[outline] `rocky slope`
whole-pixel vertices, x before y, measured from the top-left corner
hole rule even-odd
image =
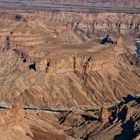
[[[118,140],[122,139],[129,140],[139,140],[140,128],[140,117],[139,119],[140,114],[139,109],[140,105],[139,98],[135,97],[129,95],[123,99],[121,103],[111,108],[102,107],[101,110],[90,110],[86,111],[82,110],[56,111],[31,110],[29,109],[25,110],[21,108],[19,102],[11,109],[1,109],[0,112],[1,119],[0,124],[1,124],[0,131],[0,138],[4,140],[20,140],[18,139],[27,140],[71,140],[95,140],[93,139],[102,140]]]
[[[126,135],[126,139],[131,139],[137,137],[139,133],[139,117],[140,73],[140,58],[136,55],[133,40],[139,33],[139,22],[140,14],[134,14],[101,13],[95,14],[91,14],[58,12],[31,11],[30,12],[16,11],[3,12],[0,13],[1,20],[0,25],[0,108],[1,106],[0,114],[2,119],[0,123],[2,124],[0,138],[5,139],[17,140],[21,137],[25,139],[43,140],[47,139],[51,140],[58,139],[82,139],[86,140],[95,139],[100,140],[103,138],[107,140],[111,134],[110,140],[124,138],[127,129],[131,128],[132,135]],[[101,44],[101,39],[108,34],[110,34],[110,38],[117,43],[112,44],[108,43]]]
[[[107,12],[101,13],[86,13],[66,12],[58,12],[38,11],[33,11],[27,12],[19,11],[15,12],[8,10],[6,12],[2,11],[0,13],[0,18],[3,19],[16,20],[20,21],[20,20],[24,22],[24,23],[20,23],[25,26],[26,24],[35,28],[38,27],[38,28],[43,30],[49,34],[51,34],[51,37],[61,39],[60,34],[65,36],[68,37],[70,36],[77,38],[77,41],[80,41],[80,39],[84,39],[85,40],[92,37],[96,35],[103,36],[107,34],[124,35],[138,35],[140,31],[140,14],[134,14],[114,13],[105,13]],[[12,20],[13,24],[18,24],[15,26],[19,26],[18,23],[13,23],[16,22]]]

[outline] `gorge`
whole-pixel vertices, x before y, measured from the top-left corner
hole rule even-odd
[[[140,136],[140,72],[140,58],[136,51],[136,40],[140,35],[140,13],[114,11],[94,12],[71,11],[41,10],[32,6],[34,8],[17,8],[17,10],[4,8],[0,10],[0,100],[0,114],[1,118],[0,123],[0,139],[5,140],[75,140],[139,140]],[[137,9],[138,4],[136,0],[136,4],[132,8]],[[130,2],[127,6],[133,6]],[[66,5],[70,1],[65,1]],[[103,43],[100,42],[109,39]],[[75,3],[79,4],[78,0]],[[33,3],[36,5],[37,1]],[[88,3],[84,5],[89,5]]]

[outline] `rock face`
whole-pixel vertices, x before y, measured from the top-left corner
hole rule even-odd
[[[27,140],[43,140],[47,139],[54,140],[54,139],[59,140],[66,140],[66,137],[62,132],[58,132],[58,129],[56,132],[56,128],[53,128],[53,126],[51,126],[52,130],[49,129],[51,128],[47,128],[43,129],[43,125],[45,126],[46,124],[42,124],[42,126],[37,124],[37,122],[33,119],[37,119],[37,117],[34,113],[34,115],[30,112],[29,114],[28,111],[24,111],[23,109],[18,106],[15,106],[15,107],[9,110],[1,110],[0,112],[1,120],[0,122],[1,126],[0,131],[1,131],[0,135],[0,139],[5,140],[9,139],[12,140],[20,140],[18,139]],[[67,137],[68,140],[70,138],[68,137]],[[41,120],[40,123],[41,125]]]
[[[0,114],[1,118],[0,139],[6,140],[8,139],[15,140],[20,138],[30,140],[52,140],[79,139],[90,140],[95,139],[99,140],[127,139],[135,138],[139,133],[139,108],[140,80],[139,57],[134,52],[134,47],[132,43],[134,38],[139,32],[139,14],[95,13],[97,14],[80,13],[33,11],[28,12],[20,11],[4,11],[0,13],[0,84]],[[108,34],[110,34],[110,38],[117,43],[109,43],[101,44],[101,39]],[[131,132],[126,136],[127,129]],[[100,105],[104,105],[103,106],[99,112]],[[114,112],[115,116],[112,115]]]
[[[16,13],[12,11],[6,12],[1,12],[0,17],[2,19],[4,18],[16,20],[16,16],[20,14],[21,18],[19,21],[25,21],[23,22],[32,21],[36,21],[36,23],[40,25],[42,28],[46,29],[45,24],[46,23],[50,24],[54,26],[58,25],[60,28],[57,28],[51,32],[51,35],[55,38],[60,38],[60,34],[68,36],[72,35],[73,37],[77,35],[77,40],[81,41],[79,40],[80,36],[84,39],[90,38],[94,35],[98,35],[101,36],[112,33],[112,34],[121,35],[131,35],[138,34],[140,30],[140,14],[135,14],[115,13],[86,13],[66,12],[58,12],[38,11],[32,11],[29,13],[23,13],[21,10]],[[46,30],[50,30],[52,29],[48,29]]]
[[[130,93],[139,94],[139,68],[138,68],[131,52],[132,46],[130,46],[132,36],[126,34],[126,38],[130,40],[126,42],[124,37],[121,38],[110,34],[110,37],[117,41],[119,44],[100,44],[99,38],[100,38],[98,33],[94,39],[85,34],[85,30],[87,29],[87,23],[90,19],[93,23],[93,18],[96,18],[95,14],[59,13],[43,12],[25,13],[22,12],[22,17],[26,18],[26,22],[23,20],[19,20],[5,16],[5,13],[0,15],[6,18],[1,21],[1,52],[0,67],[1,79],[0,84],[2,88],[0,90],[1,100],[2,104],[7,103],[12,106],[16,99],[20,99],[24,107],[52,109],[58,109],[85,108],[99,107],[101,103],[108,106],[112,105],[112,103],[118,102],[122,97],[127,95]],[[98,14],[96,22],[102,23],[101,21],[109,16],[116,19],[117,14],[111,14],[101,13],[103,14]],[[95,28],[96,33],[103,31],[102,36],[107,32],[103,25],[103,29]],[[139,19],[139,15],[130,15],[131,18]],[[12,11],[10,14],[14,16],[17,14]],[[82,17],[79,23],[78,17]],[[124,20],[123,16],[119,16]],[[111,26],[107,26],[108,30]],[[136,30],[137,34],[140,30]],[[104,20],[105,24],[108,21]],[[79,29],[81,33],[79,35]],[[100,18],[104,19],[99,20]]]
[[[49,111],[25,109],[22,108],[17,105],[11,109],[0,109],[0,115],[1,119],[0,122],[1,125],[0,130],[0,138],[3,140],[11,139],[9,140],[20,140],[18,139],[27,140],[47,140],[45,139],[54,140],[69,140],[84,139],[86,138],[90,140],[95,140],[93,139],[101,140],[105,140],[132,139],[137,140],[139,139],[140,125],[139,114],[140,116],[139,107],[139,98],[131,96],[132,98],[130,99],[130,96],[126,96],[124,101],[123,101],[118,105],[116,105],[111,108],[106,109],[102,107],[102,115],[105,120],[102,124],[98,119],[98,115],[100,112],[100,110],[92,110],[86,111],[82,110],[60,111]],[[114,116],[114,120],[113,122],[106,117],[110,114]],[[132,110],[131,117],[128,117],[129,113],[129,110]],[[115,113],[117,109],[116,117],[114,115],[114,111]],[[127,107],[128,111],[124,111]],[[126,100],[129,97],[130,100]]]
[[[106,108],[103,106],[102,106],[99,112],[99,121],[103,122],[108,120],[109,116],[109,112],[108,112],[107,108]]]

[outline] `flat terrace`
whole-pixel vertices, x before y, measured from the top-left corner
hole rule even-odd
[[[100,7],[102,6],[93,6],[74,4],[57,4],[41,3],[35,3],[31,2],[27,3],[23,3],[18,1],[19,2],[14,1],[16,2],[4,2],[0,1],[0,9],[3,10],[41,10],[45,11],[43,10],[50,11],[60,11],[77,12],[86,12],[90,13],[101,12],[107,12],[124,13],[132,13],[132,14],[134,13],[139,14],[140,12],[140,8],[126,7],[122,7],[104,6]]]

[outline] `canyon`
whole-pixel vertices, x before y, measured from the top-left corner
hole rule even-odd
[[[107,11],[103,12],[88,12],[66,11],[61,9],[60,11],[52,10],[51,11],[32,8],[22,10],[18,7],[17,10],[7,9],[0,9],[0,100],[0,114],[1,118],[0,123],[0,139],[5,140],[75,140],[73,139],[83,140],[139,140],[140,136],[140,72],[140,57],[137,53],[136,39],[140,39],[140,12],[133,13],[123,12],[118,11],[114,12]],[[137,7],[138,0],[136,0],[133,6],[130,2],[127,6]],[[79,0],[74,3],[79,4]],[[72,3],[65,1],[66,4]],[[53,1],[46,1],[50,3]],[[102,1],[97,2],[102,3]]]

